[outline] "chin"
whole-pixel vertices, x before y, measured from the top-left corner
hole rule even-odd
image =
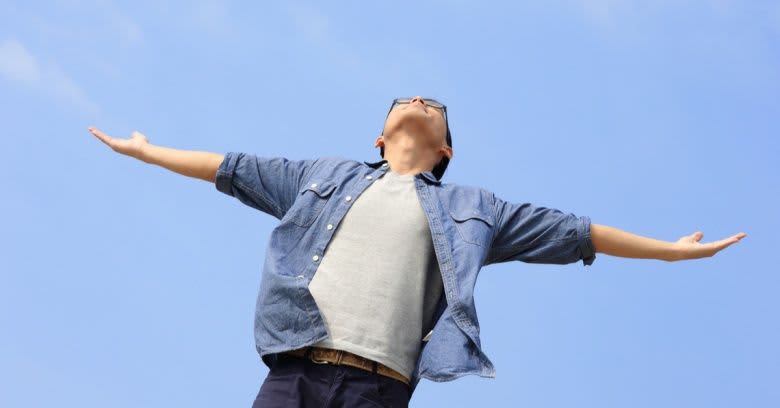
[[[405,111],[403,116],[399,118],[402,121],[416,122],[420,122],[421,125],[429,122],[431,118],[426,112],[421,109],[413,109],[406,112]]]
[[[432,129],[431,117],[424,111],[420,109],[407,109],[393,118],[390,122],[385,124],[390,126],[387,130],[399,128],[403,126],[410,129],[414,129],[426,135],[430,133],[434,133]]]

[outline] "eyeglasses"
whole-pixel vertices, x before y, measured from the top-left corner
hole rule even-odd
[[[434,99],[426,98],[422,98],[423,102],[428,106],[440,112],[445,120],[445,123],[447,123],[447,109],[445,105],[438,101]],[[388,115],[397,105],[406,104],[410,104],[415,98],[408,98],[398,98],[394,99],[389,112],[388,110]]]

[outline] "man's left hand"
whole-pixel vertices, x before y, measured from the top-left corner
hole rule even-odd
[[[700,230],[690,235],[684,236],[677,241],[674,246],[676,256],[674,260],[682,260],[703,258],[712,256],[723,249],[739,241],[748,234],[742,232],[721,240],[707,243],[700,242],[704,234]]]

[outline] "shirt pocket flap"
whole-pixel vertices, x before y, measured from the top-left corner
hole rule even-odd
[[[324,180],[319,181],[315,180],[311,180],[307,185],[300,190],[299,194],[303,194],[308,191],[310,191],[314,193],[321,198],[325,198],[331,195],[337,186],[335,182]]]
[[[477,209],[470,208],[458,210],[450,211],[451,217],[456,221],[460,223],[473,219],[475,220],[479,220],[491,227],[494,225],[493,216],[483,213]]]
[[[482,213],[478,208],[469,208],[462,210],[450,211],[450,214],[461,237],[465,242],[481,246],[488,246],[491,237],[494,222],[492,216]]]

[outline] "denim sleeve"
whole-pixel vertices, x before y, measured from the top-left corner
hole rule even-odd
[[[279,219],[283,217],[295,200],[299,191],[308,179],[314,160],[290,160],[283,158],[263,158],[244,153],[227,152],[217,171],[215,184],[217,190],[236,198],[246,205],[274,216]]]
[[[573,214],[568,214],[556,209],[537,206],[528,203],[514,204],[495,198],[494,206],[496,223],[493,242],[485,264],[518,260],[529,263],[566,264],[582,260],[584,265],[591,265],[595,259],[595,253],[590,234],[590,218],[586,216],[577,217]]]

